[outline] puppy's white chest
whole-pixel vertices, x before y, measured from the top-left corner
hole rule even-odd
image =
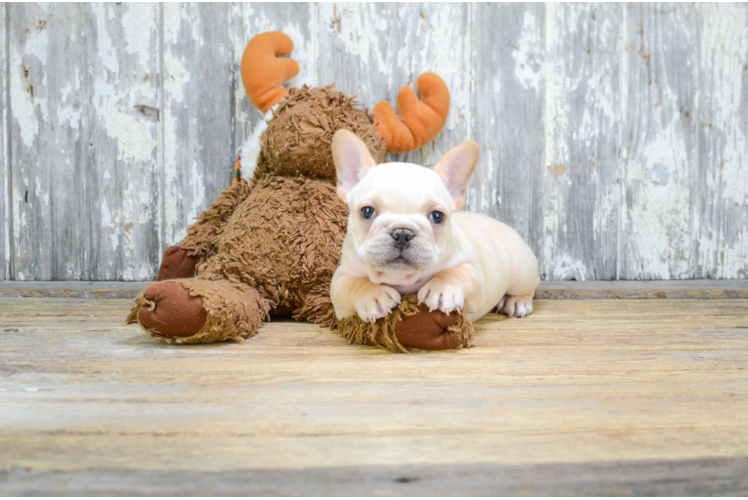
[[[430,273],[421,276],[414,280],[406,280],[400,281],[393,277],[381,276],[377,280],[370,278],[373,282],[389,286],[397,291],[401,294],[415,294],[432,278],[435,273]]]
[[[426,281],[420,282],[420,281],[416,283],[411,285],[390,285],[397,291],[402,295],[411,294],[417,293]]]

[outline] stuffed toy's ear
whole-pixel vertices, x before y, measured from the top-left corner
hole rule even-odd
[[[364,142],[352,132],[348,130],[342,129],[336,132],[333,138],[332,145],[332,154],[337,176],[337,193],[341,200],[345,202],[348,194],[358,183],[364,175],[367,169],[372,167],[376,164]]]
[[[299,65],[294,59],[282,57],[289,55],[293,49],[293,43],[290,37],[280,32],[266,32],[253,37],[245,48],[241,65],[241,73],[246,93],[253,105],[263,113],[267,112],[271,107],[281,101],[289,90],[280,86],[285,82],[299,73]]]
[[[442,179],[450,194],[455,204],[456,209],[461,208],[465,202],[465,194],[469,180],[474,171],[479,159],[479,147],[477,143],[471,141],[462,143],[448,151],[434,169],[434,172],[438,174]]]
[[[416,150],[433,140],[446,123],[450,105],[450,97],[448,88],[442,79],[434,73],[423,73],[417,78],[416,85],[421,100],[408,85],[400,89],[397,96],[398,115],[390,103],[383,101],[374,106],[373,113],[378,122],[377,132],[387,145],[387,151],[393,153],[407,152]]]

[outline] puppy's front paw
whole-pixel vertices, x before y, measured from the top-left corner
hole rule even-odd
[[[418,299],[419,303],[425,304],[431,311],[438,310],[448,314],[455,311],[460,312],[464,306],[465,298],[463,288],[437,279],[432,279],[421,288],[418,293]]]
[[[357,313],[363,321],[373,323],[379,319],[388,315],[393,308],[400,304],[401,298],[399,292],[392,288],[384,285],[373,286],[361,297],[357,301],[355,305]]]

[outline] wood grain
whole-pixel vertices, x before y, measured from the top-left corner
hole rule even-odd
[[[590,281],[586,282],[548,281],[542,282],[536,292],[536,299],[571,299],[575,300],[592,299],[696,299],[704,300],[715,299],[748,298],[748,280],[670,280],[668,281]]]
[[[419,75],[425,72],[436,72],[445,82],[450,92],[450,110],[446,124],[436,139],[419,150],[409,154],[389,155],[389,160],[413,162],[433,167],[453,146],[472,138],[474,82],[473,59],[474,52],[471,35],[470,9],[476,6],[466,3],[446,3],[434,10],[430,3],[418,3],[390,4],[392,10],[388,18],[390,27],[388,51],[385,56],[386,66],[389,70],[389,93],[383,96],[377,96],[372,105],[381,100],[386,100],[395,105],[397,93],[402,86],[409,86],[415,89],[415,82]]]
[[[534,183],[539,186],[542,196],[535,200],[537,218],[532,221],[543,229],[540,248],[541,274],[555,279],[608,280],[616,278],[619,209],[621,198],[617,144],[619,140],[620,110],[620,89],[619,62],[622,50],[620,8],[617,4],[546,4],[545,47],[545,105],[544,116],[545,160],[541,168],[535,170]]]
[[[234,111],[236,61],[230,24],[233,8],[227,3],[163,4],[163,87],[164,97],[163,142],[163,229],[162,240],[166,246],[178,243],[186,234],[187,228],[230,182],[231,168],[236,158],[232,127]]]
[[[658,492],[701,491],[745,493],[744,470],[748,440],[748,376],[745,370],[748,300],[689,300],[537,301],[535,314],[522,320],[490,315],[477,324],[474,349],[418,355],[394,355],[374,348],[348,345],[336,334],[306,323],[278,322],[264,325],[257,336],[244,344],[171,347],[148,338],[136,327],[121,324],[130,302],[123,300],[37,299],[3,298],[0,307],[0,389],[4,403],[0,418],[0,491],[7,494],[137,491],[185,491],[176,481],[189,474],[206,491],[236,490],[257,471],[266,471],[262,491],[294,492],[302,483],[309,493],[350,491],[353,487],[344,477],[356,478],[369,471],[382,479],[381,491],[409,491],[407,484],[432,478],[452,491],[487,491],[497,477],[516,475],[502,491],[593,492]],[[232,474],[238,479],[217,485],[211,483]]]
[[[748,299],[748,280],[671,280],[663,281],[543,281],[536,291],[535,299],[562,299],[585,300],[612,299]],[[7,281],[0,283],[0,297],[73,298],[121,298],[134,299],[150,282],[27,282]]]
[[[544,156],[542,127],[544,94],[544,56],[543,33],[544,7],[540,4],[481,4],[473,5],[473,37],[476,96],[474,111],[474,137],[481,147],[481,159],[469,187],[467,209],[492,215],[513,227],[537,249],[543,235],[535,218],[540,215],[534,206],[533,176],[543,168]],[[491,50],[477,50],[483,47],[491,47]],[[489,108],[496,112],[486,113]]]
[[[398,23],[393,22],[393,10],[399,8],[397,4],[369,3],[354,4],[350,3],[322,3],[316,5],[316,16],[317,50],[321,62],[317,65],[316,84],[327,85],[334,83],[337,89],[350,95],[357,95],[360,103],[365,107],[370,109],[380,100],[389,100],[393,97],[392,90],[397,84],[404,85],[408,82],[393,82],[390,76],[391,68],[395,66],[388,56],[393,50],[393,32],[399,29]]]
[[[603,496],[611,495],[630,496],[744,496],[748,488],[745,472],[748,460],[743,458],[666,461],[615,462],[595,464],[545,464],[512,466],[489,464],[426,466],[380,466],[285,470],[233,470],[229,472],[88,470],[72,472],[62,471],[43,471],[18,468],[0,472],[0,492],[8,496],[67,494],[99,496],[173,495],[196,496],[309,496],[313,494],[321,496],[443,496],[447,494],[465,496],[526,496],[530,495]]]
[[[744,5],[644,4],[359,4],[253,4],[87,5],[3,4],[0,39],[0,87],[4,117],[0,125],[3,198],[0,208],[0,280],[146,280],[154,277],[164,248],[179,241],[192,221],[228,183],[237,148],[262,118],[247,101],[239,74],[239,62],[247,41],[260,31],[283,30],[293,38],[302,73],[288,85],[336,85],[369,108],[382,99],[394,102],[398,89],[429,69],[443,76],[452,93],[452,108],[444,131],[420,152],[387,157],[432,165],[451,147],[464,140],[477,139],[484,153],[469,191],[468,207],[504,220],[518,230],[538,255],[544,280],[743,278],[748,277],[748,120],[742,111],[748,100],[748,10]]]
[[[10,209],[10,177],[11,173],[8,152],[9,131],[7,126],[8,116],[8,95],[7,78],[8,70],[7,15],[8,3],[3,3],[0,7],[0,111],[0,159],[0,188],[2,195],[2,201],[0,201],[0,281],[9,279],[11,247],[10,240],[10,224],[12,220]]]
[[[697,90],[694,74],[698,66],[697,51],[693,48],[696,16],[692,5],[629,4],[624,7],[625,23],[624,43],[626,48],[623,71],[626,82],[623,99],[623,132],[621,146],[625,192],[625,218],[622,229],[622,279],[682,279],[696,277],[692,265],[693,218],[691,209],[694,171],[696,167],[696,132],[693,116]]]
[[[693,212],[695,229],[694,242],[694,256],[696,275],[713,278],[740,277],[748,276],[746,261],[748,254],[748,141],[748,117],[744,111],[748,105],[748,10],[744,4],[704,5],[697,6],[697,17],[699,65],[698,80],[699,95],[696,128],[698,143],[699,165],[694,177]]]
[[[7,6],[10,23],[10,100],[13,238],[11,278],[20,280],[57,279],[144,279],[153,275],[157,268],[158,187],[157,148],[159,103],[157,6],[149,5],[53,5],[17,4]]]

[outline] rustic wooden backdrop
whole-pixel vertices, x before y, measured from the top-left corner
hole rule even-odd
[[[469,194],[469,208],[493,215],[516,227],[538,254],[545,280],[748,278],[748,7],[742,5],[578,4],[412,4],[3,4],[0,13],[1,196],[0,211],[0,280],[148,280],[155,275],[163,248],[180,240],[189,224],[228,183],[236,149],[261,116],[248,104],[237,69],[246,41],[264,30],[283,30],[296,41],[294,55],[303,69],[294,82],[316,85],[334,83],[369,107],[380,100],[393,100],[398,89],[429,69],[442,75],[451,90],[453,103],[447,127],[433,144],[406,158],[432,165],[455,143],[473,138],[484,152]]]

